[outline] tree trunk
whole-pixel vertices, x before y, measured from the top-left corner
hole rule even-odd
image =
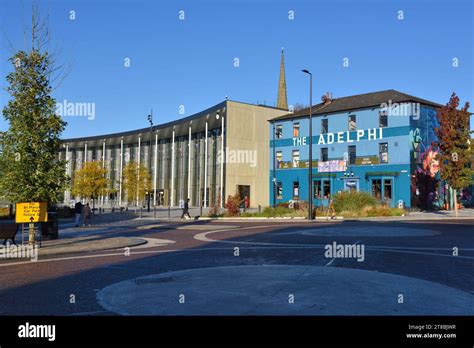
[[[454,204],[455,216],[458,217],[458,211],[457,194],[457,190],[455,189],[453,189],[453,196]]]

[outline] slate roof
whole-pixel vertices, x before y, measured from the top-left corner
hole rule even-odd
[[[379,106],[383,103],[389,103],[390,100],[392,103],[411,102],[417,102],[421,104],[437,108],[443,105],[436,103],[410,95],[398,91],[393,89],[387,90],[356,95],[338,98],[333,98],[329,104],[320,103],[313,106],[312,115],[319,115],[328,114],[352,110],[355,109],[361,109],[370,107]],[[304,109],[274,118],[270,120],[272,122],[278,120],[292,119],[309,115],[309,107]]]

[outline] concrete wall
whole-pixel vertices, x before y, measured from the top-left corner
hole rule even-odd
[[[287,111],[266,107],[264,107],[229,101],[227,102],[226,123],[226,147],[225,186],[225,197],[232,195],[236,192],[238,185],[250,185],[250,207],[257,207],[260,205],[263,207],[269,205],[269,190],[268,183],[270,170],[269,165],[270,160],[269,155],[269,134],[268,129],[269,125],[268,120],[281,115],[287,114]],[[255,166],[252,160],[257,162]],[[231,163],[236,161],[241,163]]]

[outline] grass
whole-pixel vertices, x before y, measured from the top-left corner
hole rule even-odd
[[[275,208],[271,207],[266,207],[262,212],[248,213],[243,213],[239,216],[246,217],[268,217],[266,218],[273,217],[302,217],[307,216],[307,211],[303,210],[297,210],[279,206]]]
[[[403,216],[408,213],[403,209],[397,208],[392,208],[387,206],[381,205],[377,205],[375,206],[367,206],[358,211],[342,211],[337,214],[346,218],[370,217],[389,216]]]
[[[366,192],[343,191],[336,194],[333,201],[336,215],[348,218],[368,217],[387,216],[402,216],[408,213],[404,209],[392,208],[378,202],[371,194]],[[308,207],[304,203],[298,206],[302,209],[292,209],[284,205],[280,205],[276,207],[265,207],[263,211],[259,212],[242,212],[236,216],[239,217],[249,218],[258,217],[271,218],[276,217],[283,218],[308,217]],[[327,207],[316,207],[316,217],[327,216]],[[226,212],[211,217],[232,217]]]
[[[356,213],[367,206],[371,207],[375,207],[378,202],[373,196],[366,192],[348,191],[343,191],[337,193],[334,197],[333,203],[335,209],[338,214],[343,211],[348,212],[352,212]]]

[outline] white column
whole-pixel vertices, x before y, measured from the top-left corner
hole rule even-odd
[[[188,148],[188,193],[186,198],[192,199],[191,198],[192,194],[191,185],[191,153],[192,149],[191,142],[191,126],[189,126]]]
[[[102,156],[102,165],[105,170],[105,156],[106,146],[106,142],[104,139],[103,143]]]
[[[172,138],[172,149],[171,168],[171,187],[170,198],[171,198],[170,202],[170,206],[173,206],[174,202],[174,179],[175,173],[174,169],[175,155],[175,132],[173,129]]]
[[[206,209],[207,205],[207,176],[208,156],[208,123],[206,120],[205,133],[205,156],[204,175],[204,206]]]
[[[157,164],[158,144],[158,133],[155,133],[155,144],[154,163],[154,179],[153,177],[154,185],[154,190],[153,205],[156,206],[156,202],[157,186]],[[151,151],[151,141],[150,143],[150,151]],[[150,156],[151,156],[151,152],[150,152]]]
[[[119,186],[119,209],[122,203],[122,181],[123,163],[123,137],[121,140],[120,157],[120,161]]]
[[[160,181],[162,184],[162,188],[165,189],[167,181],[169,184],[169,178],[166,178],[165,174],[165,170],[168,166],[168,164],[166,161],[166,157],[168,149],[168,148],[166,141],[163,145],[162,160],[162,174],[160,180]],[[168,202],[164,202],[164,196],[163,198],[163,205],[168,204]],[[168,194],[168,198],[169,200],[169,196]]]
[[[138,209],[139,203],[139,198],[140,180],[140,171],[141,153],[141,135],[139,135],[138,140],[138,150],[137,173],[137,188],[136,205]]]
[[[220,188],[221,208],[225,207],[224,206],[224,199],[223,195],[224,181],[224,167],[225,159],[226,159],[224,151],[225,151],[224,146],[224,133],[225,129],[224,120],[224,116],[222,116],[221,137],[221,150],[220,177]]]
[[[84,157],[84,163],[88,162],[87,161],[87,141],[85,142]]]

